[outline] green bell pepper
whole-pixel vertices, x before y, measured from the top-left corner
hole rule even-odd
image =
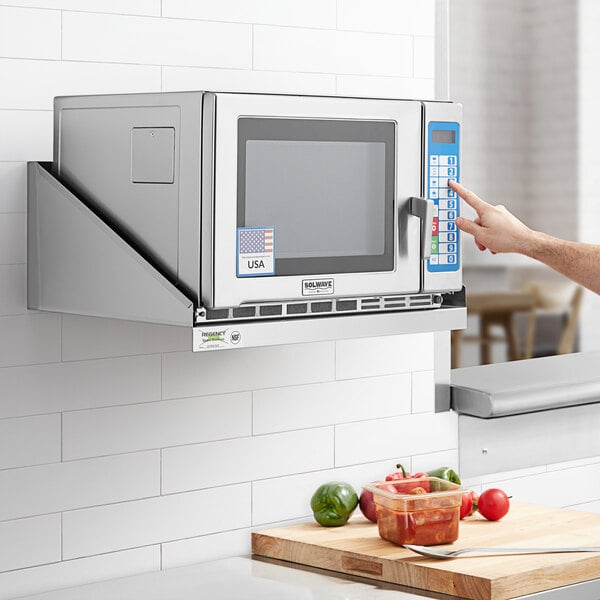
[[[359,501],[358,497],[355,491],[348,483],[334,481],[321,485],[314,493],[310,502],[311,507],[315,519],[320,525],[327,526],[340,526],[345,524],[348,520],[357,506]]]
[[[460,485],[461,484],[461,480],[458,474],[452,469],[448,467],[440,467],[440,468],[427,472],[428,476],[435,477]]]

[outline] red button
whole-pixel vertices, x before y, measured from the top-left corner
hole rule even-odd
[[[432,229],[432,235],[438,235],[439,225],[439,219],[436,217],[433,218]]]

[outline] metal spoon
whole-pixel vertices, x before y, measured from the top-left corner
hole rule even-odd
[[[493,548],[477,547],[461,549],[452,551],[422,546],[405,544],[403,547],[424,556],[437,559],[449,559],[454,558],[466,553],[488,553],[501,555],[508,554],[531,554],[554,553],[579,552],[600,552],[600,546],[582,547],[567,547],[545,548],[515,548],[499,547]]]

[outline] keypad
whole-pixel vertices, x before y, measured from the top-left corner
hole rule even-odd
[[[448,182],[452,180],[456,181],[458,171],[457,156],[453,154],[429,154],[428,185],[428,197],[435,203],[432,236],[431,256],[428,264],[435,266],[451,266],[457,264],[459,248],[457,231],[455,221],[457,215],[457,200],[455,192],[448,187]]]

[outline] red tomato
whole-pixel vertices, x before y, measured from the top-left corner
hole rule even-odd
[[[510,503],[507,494],[502,490],[494,488],[483,491],[479,498],[478,505],[479,512],[488,520],[495,521],[500,519],[508,513]]]
[[[463,493],[461,501],[460,514],[460,519],[462,520],[467,516],[471,514],[473,504],[472,500],[471,491]]]

